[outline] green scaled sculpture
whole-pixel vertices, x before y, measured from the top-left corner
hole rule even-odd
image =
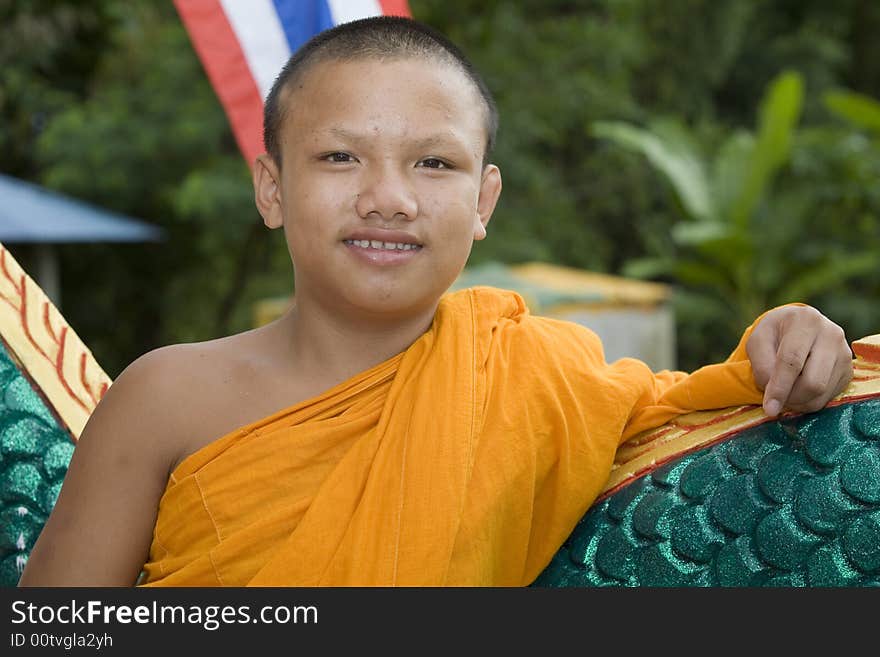
[[[89,415],[110,384],[110,380],[41,289],[21,268],[4,246],[0,243],[0,586],[11,587],[17,584],[29,554],[56,500],[78,437]]]
[[[609,484],[532,586],[546,587],[880,587],[880,335],[854,341],[854,377],[848,388],[818,413],[785,415],[776,421],[766,417],[760,407],[750,406],[689,414],[632,439],[620,449]]]

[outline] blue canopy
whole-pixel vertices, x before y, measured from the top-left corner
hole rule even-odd
[[[158,227],[108,211],[23,180],[0,174],[0,242],[13,243],[123,242],[161,241],[164,237],[164,231]]]

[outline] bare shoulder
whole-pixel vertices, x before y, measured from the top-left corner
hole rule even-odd
[[[131,363],[113,382],[89,419],[81,441],[87,440],[114,441],[118,448],[130,449],[133,453],[150,452],[149,461],[161,468],[163,462],[166,476],[181,442],[189,435],[191,413],[184,412],[205,393],[201,381],[212,379],[205,365],[213,362],[204,356],[205,350],[197,344],[181,344],[159,348],[143,355]]]
[[[236,338],[170,346],[151,351],[132,362],[114,381],[89,418],[74,451],[58,500],[34,547],[20,582],[21,586],[127,586],[133,584],[147,558],[160,500],[172,469],[184,454],[196,449],[199,440],[208,440],[235,418],[221,410],[232,404],[222,382],[251,359],[247,354],[248,343]]]
[[[146,354],[131,365],[119,379],[126,387],[122,394],[143,400],[132,412],[149,416],[161,411],[160,427],[163,445],[158,448],[170,450],[170,472],[185,458],[216,439],[274,413],[320,391],[320,384],[304,380],[295,364],[278,325],[271,325],[208,341],[167,346]]]
[[[56,503],[33,548],[19,582],[20,586],[129,586],[134,583],[148,554],[158,506],[174,456],[177,425],[166,413],[167,387],[161,385],[167,373],[173,370],[169,353],[154,352],[138,359],[116,378],[90,416],[78,440]]]
[[[247,333],[201,342],[170,345],[147,353],[130,364],[108,391],[116,393],[109,414],[118,414],[127,421],[152,427],[150,441],[167,462],[167,475],[186,456],[205,444],[246,423],[250,417],[247,411],[250,393],[261,388],[261,381],[267,374],[260,368],[258,342],[251,333]]]

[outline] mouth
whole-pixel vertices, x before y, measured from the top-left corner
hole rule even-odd
[[[377,240],[359,239],[346,239],[342,241],[348,246],[356,248],[390,252],[401,251],[414,251],[422,249],[422,245],[416,243],[402,242],[394,242]]]
[[[354,258],[371,267],[393,267],[405,265],[418,257],[423,245],[415,242],[411,236],[387,236],[393,239],[404,239],[408,241],[396,241],[361,238],[361,235],[342,240],[343,245]]]

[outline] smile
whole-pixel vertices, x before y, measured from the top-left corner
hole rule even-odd
[[[359,247],[365,249],[369,249],[389,251],[405,251],[422,249],[421,245],[408,243],[394,242],[387,242],[376,240],[343,240],[346,245]]]

